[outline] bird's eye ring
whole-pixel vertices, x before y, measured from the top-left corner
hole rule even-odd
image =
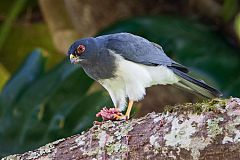
[[[78,55],[82,54],[85,50],[85,46],[83,45],[79,45],[77,48],[77,53]]]

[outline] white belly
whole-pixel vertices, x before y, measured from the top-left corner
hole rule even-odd
[[[124,59],[120,56],[118,54],[117,58],[119,63],[115,74],[115,78],[99,81],[108,91],[110,95],[115,106],[119,107],[121,109],[119,110],[124,110],[126,105],[126,98],[127,98],[134,101],[138,101],[142,99],[146,93],[145,92],[145,88],[149,87],[153,85],[160,84],[164,85],[168,84],[172,84],[178,82],[179,80],[178,78],[171,70],[164,66],[148,66],[140,64],[135,63]]]

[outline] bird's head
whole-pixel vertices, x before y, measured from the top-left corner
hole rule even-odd
[[[78,64],[84,63],[90,59],[94,58],[98,52],[98,49],[96,41],[94,38],[90,37],[91,38],[85,38],[75,41],[70,47],[68,51],[68,55],[70,59],[71,63]]]

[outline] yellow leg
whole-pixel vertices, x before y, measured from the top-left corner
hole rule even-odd
[[[125,116],[128,118],[130,117],[131,110],[134,102],[133,100],[129,100],[128,106],[127,109]]]
[[[114,114],[114,119],[117,120],[128,120],[130,116],[130,114],[134,101],[130,100],[129,101],[126,113],[127,114],[123,115]]]

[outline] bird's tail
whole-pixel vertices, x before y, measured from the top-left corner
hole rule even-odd
[[[184,89],[189,91],[207,98],[211,98],[220,97],[222,96],[222,93],[216,89],[208,85],[203,81],[198,80],[189,76],[188,74],[181,71],[175,68],[170,67],[170,68],[180,79],[180,81],[178,83],[174,84],[176,87]]]

